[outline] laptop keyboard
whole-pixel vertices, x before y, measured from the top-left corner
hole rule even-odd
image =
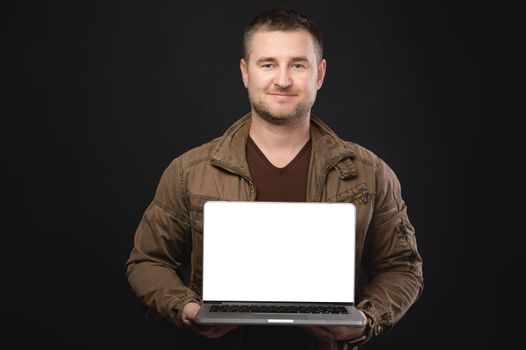
[[[347,314],[349,313],[345,307],[341,306],[306,306],[274,305],[212,305],[210,308],[210,312],[236,312],[259,313],[288,313],[295,314],[299,313],[314,314]]]

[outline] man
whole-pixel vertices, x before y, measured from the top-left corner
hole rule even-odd
[[[248,91],[252,111],[229,128],[223,136],[187,152],[174,160],[164,172],[152,203],[148,207],[136,232],[135,245],[127,263],[127,280],[136,294],[149,308],[149,312],[168,320],[181,330],[179,338],[181,347],[188,341],[190,347],[239,348],[350,349],[391,328],[417,299],[423,288],[421,257],[418,252],[413,228],[409,221],[396,176],[384,162],[371,152],[358,145],[339,139],[331,129],[310,113],[318,90],[322,86],[326,70],[321,37],[316,27],[309,19],[290,9],[276,9],[259,14],[246,28],[244,38],[244,56],[240,62],[243,83]],[[355,203],[357,210],[356,243],[356,265],[359,272],[361,263],[370,280],[357,297],[357,308],[369,319],[366,327],[261,327],[199,326],[194,321],[201,302],[203,204],[208,200],[317,201],[338,201]]]

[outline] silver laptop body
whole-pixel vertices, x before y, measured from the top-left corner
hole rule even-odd
[[[350,203],[316,203],[217,201],[209,201],[204,204],[203,253],[203,304],[196,317],[196,322],[200,324],[271,325],[365,325],[366,321],[354,306],[355,260],[355,206]]]

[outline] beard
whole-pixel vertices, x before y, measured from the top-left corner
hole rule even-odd
[[[253,109],[261,118],[270,123],[276,125],[281,125],[292,124],[301,120],[309,116],[310,112],[311,105],[304,101],[297,104],[294,109],[287,113],[280,113],[273,111],[269,105],[265,101],[261,100],[256,100],[252,98],[249,93],[250,103]]]

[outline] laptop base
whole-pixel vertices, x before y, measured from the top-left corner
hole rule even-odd
[[[367,321],[357,309],[353,306],[345,306],[348,312],[344,314],[297,313],[279,313],[257,312],[211,312],[209,309],[218,303],[205,303],[201,307],[196,317],[196,323],[203,325],[255,325],[284,326],[304,326],[308,325],[341,326],[355,326],[360,327],[366,325]]]

